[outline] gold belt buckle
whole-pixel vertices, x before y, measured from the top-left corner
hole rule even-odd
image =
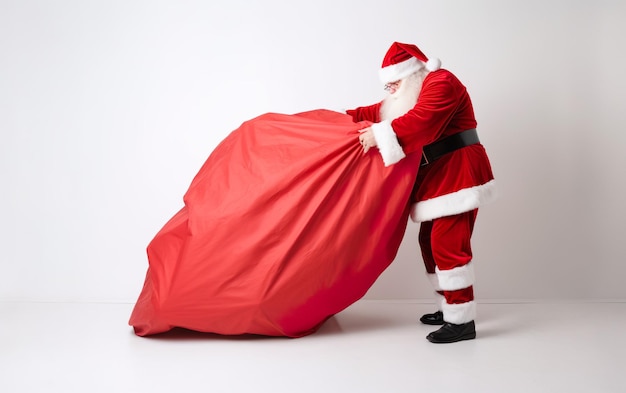
[[[429,164],[430,163],[423,149],[422,151],[422,161],[421,166],[424,166]]]

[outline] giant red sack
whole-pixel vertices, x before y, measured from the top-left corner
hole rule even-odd
[[[184,197],[184,207],[167,222],[147,247],[149,265],[144,285],[129,321],[137,335],[144,336],[164,332],[176,327],[226,335],[251,334],[298,337],[315,332],[323,322],[361,298],[395,257],[406,228],[410,195],[421,157],[414,154],[386,168],[376,148],[364,154],[358,140],[358,131],[370,123],[354,123],[350,116],[324,109],[293,115],[269,113],[246,122],[221,142],[203,165]]]

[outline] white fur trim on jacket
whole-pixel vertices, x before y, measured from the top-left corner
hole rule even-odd
[[[437,267],[435,268],[439,285],[442,290],[449,291],[453,291],[467,288],[473,285],[475,281],[475,276],[473,264],[474,263],[470,262],[468,264],[448,270],[441,270]]]
[[[429,221],[437,218],[454,215],[470,211],[493,201],[497,198],[497,194],[495,184],[495,179],[481,185],[463,189],[455,192],[430,199],[418,202],[412,205],[411,210],[411,220],[417,223],[425,221]]]
[[[456,304],[451,304],[445,303],[442,305],[443,317],[444,321],[449,323],[456,324],[463,324],[472,321],[476,318],[476,305],[475,301],[472,301],[464,303]]]
[[[390,121],[386,120],[379,123],[375,123],[371,125],[376,142],[385,166],[389,166],[398,162],[406,156],[397,139],[397,137],[391,125]]]

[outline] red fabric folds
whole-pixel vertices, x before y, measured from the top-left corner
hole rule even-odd
[[[292,115],[268,113],[244,123],[217,146],[195,177],[184,197],[184,207],[167,222],[147,247],[149,266],[144,285],[129,321],[137,335],[144,336],[164,332],[176,327],[227,335],[247,334],[298,337],[315,332],[324,321],[361,298],[394,259],[406,228],[409,200],[419,165],[419,155],[410,155],[395,165],[385,168],[376,148],[364,155],[358,141],[358,131],[370,123],[354,123],[350,116],[325,109]]]

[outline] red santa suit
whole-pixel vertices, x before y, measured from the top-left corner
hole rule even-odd
[[[419,170],[412,199],[411,220],[421,223],[419,238],[421,250],[428,275],[438,295],[445,322],[463,324],[474,320],[476,311],[473,292],[474,273],[470,240],[478,207],[493,200],[495,196],[494,178],[488,157],[482,143],[473,143],[445,154],[428,163],[423,161]],[[385,165],[391,165],[401,160],[408,152],[427,151],[429,146],[466,131],[475,129],[477,125],[471,101],[465,86],[449,70],[441,69],[439,60],[429,60],[415,45],[394,43],[387,53],[380,71],[381,80],[386,83],[402,80],[417,72],[425,73],[414,107],[395,119],[384,119],[382,114],[384,102],[347,111],[355,121],[368,120],[374,122],[372,130]]]

